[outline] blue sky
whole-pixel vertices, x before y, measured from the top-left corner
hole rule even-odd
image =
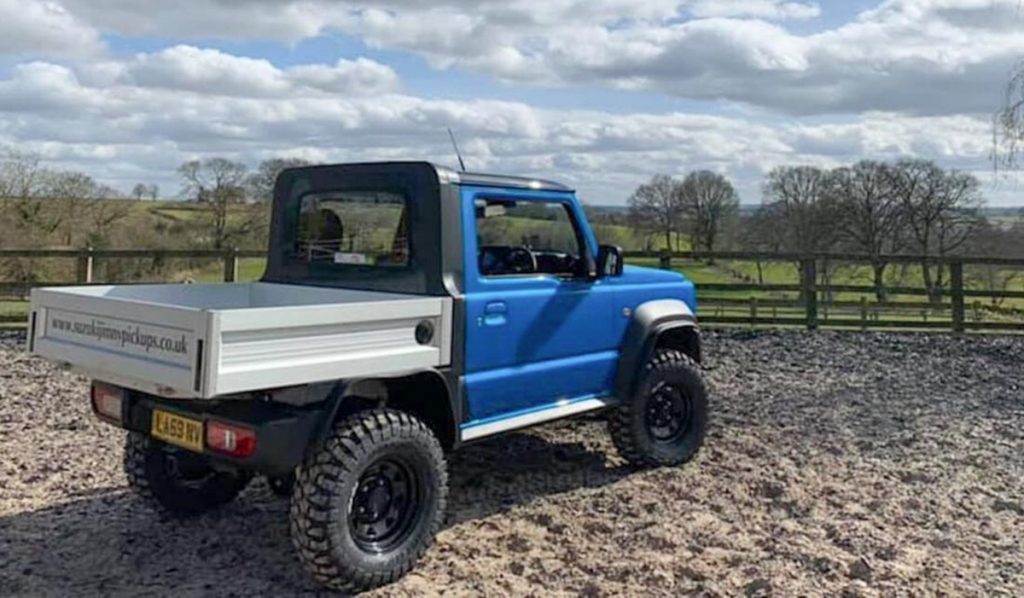
[[[125,190],[137,182],[156,182],[170,196],[178,189],[175,167],[185,160],[219,154],[251,164],[274,156],[299,156],[314,160],[429,159],[451,163],[445,128],[455,128],[472,167],[565,180],[597,204],[623,204],[635,187],[659,172],[676,176],[703,167],[729,175],[748,204],[760,201],[760,183],[771,168],[786,164],[844,165],[861,159],[927,158],[980,176],[991,205],[1023,205],[1014,173],[996,183],[991,164],[991,119],[1007,74],[1024,53],[1017,0],[892,0],[833,2],[774,0],[507,0],[503,2],[439,0],[428,5],[407,0],[233,0],[186,0],[176,3],[148,3],[129,0],[0,0],[0,144],[34,151],[54,167],[85,170],[100,180]]]

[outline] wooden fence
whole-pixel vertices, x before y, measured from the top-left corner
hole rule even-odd
[[[797,282],[790,284],[743,282],[703,282],[698,285],[701,322],[708,325],[831,328],[943,330],[959,333],[976,331],[1024,332],[1024,290],[973,288],[965,282],[965,268],[980,267],[1024,271],[1024,259],[968,257],[932,258],[904,255],[875,257],[847,254],[796,254],[741,252],[685,253],[627,253],[627,260],[655,263],[662,268],[686,271],[688,266],[713,262],[788,263],[796,267]],[[44,250],[0,250],[0,260],[16,258],[36,259],[55,258],[75,260],[75,280],[34,282],[30,283],[0,282],[0,296],[23,295],[32,287],[98,284],[93,275],[97,260],[130,259],[166,260],[175,258],[216,260],[223,264],[223,281],[232,282],[238,279],[239,259],[266,257],[263,250],[91,250],[48,249]],[[919,266],[923,263],[947,269],[949,277],[941,288],[888,286],[883,289],[888,296],[909,297],[916,300],[877,300],[875,285],[834,284],[821,275],[836,265],[869,266],[874,263],[884,263],[891,267],[900,265]],[[996,310],[980,300],[994,298],[1020,305]],[[0,322],[18,322],[21,316],[0,316]],[[841,295],[856,297],[843,299]]]
[[[700,319],[704,324],[755,326],[798,326],[810,329],[833,328],[941,330],[963,333],[971,331],[1024,332],[1024,290],[972,288],[966,283],[965,268],[976,267],[997,268],[1003,270],[1024,270],[1024,259],[984,257],[958,257],[940,258],[905,255],[871,256],[848,254],[795,254],[743,252],[673,253],[632,253],[629,258],[657,259],[661,268],[687,270],[682,262],[736,262],[787,263],[795,265],[799,281],[793,284],[723,283],[702,283],[698,285]],[[822,273],[832,266],[870,266],[877,263],[892,267],[904,265],[919,267],[925,263],[931,268],[942,267],[949,273],[942,287],[886,286],[822,283]],[[1021,306],[996,309],[980,301],[993,298],[1018,302]],[[880,289],[888,296],[919,298],[919,300],[878,300],[876,295]],[[846,294],[856,296],[853,300],[836,297]],[[734,297],[739,292],[750,293],[746,298]],[[937,319],[928,315],[936,313],[945,314]]]

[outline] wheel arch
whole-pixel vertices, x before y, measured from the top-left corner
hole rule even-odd
[[[309,450],[314,450],[321,445],[336,422],[345,417],[368,408],[387,407],[408,413],[423,421],[433,432],[446,450],[454,448],[457,442],[456,405],[453,392],[445,375],[435,369],[426,369],[395,375],[350,379],[337,382],[329,393],[322,424]]]
[[[641,368],[659,348],[670,348],[679,350],[701,364],[702,358],[700,332],[695,315],[688,305],[681,300],[664,299],[643,303],[635,309],[620,350],[620,355],[616,377],[615,394],[621,400],[625,400],[632,396]]]

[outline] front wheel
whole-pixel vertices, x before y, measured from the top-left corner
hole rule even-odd
[[[702,446],[708,423],[708,405],[707,390],[698,365],[688,356],[676,350],[660,350],[645,364],[633,396],[628,398],[610,414],[609,426],[613,441],[621,455],[632,464],[638,466],[655,466],[678,465],[689,461]]]
[[[243,471],[231,471],[215,469],[204,456],[171,446],[153,439],[139,432],[127,432],[124,454],[124,470],[130,486],[141,496],[173,515],[184,516],[197,515],[230,502],[244,489],[251,479],[251,474]]]
[[[442,522],[447,496],[447,470],[442,448],[428,427],[412,415],[389,409],[375,409],[354,414],[338,424],[320,449],[311,455],[298,470],[290,510],[291,535],[300,557],[315,578],[327,588],[351,593],[377,587],[394,581],[407,572],[429,547]]]

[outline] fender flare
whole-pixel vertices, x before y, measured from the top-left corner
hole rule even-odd
[[[702,358],[698,323],[695,315],[688,305],[682,301],[673,299],[648,301],[636,307],[620,349],[620,355],[616,374],[615,395],[620,400],[626,400],[633,395],[640,369],[652,356],[658,343],[659,338],[667,332],[674,330],[683,330],[693,335],[694,341],[693,347],[685,352],[700,364]]]
[[[435,430],[444,444],[445,437],[458,441],[458,418],[461,414],[447,378],[443,373],[432,367],[405,372],[340,380],[334,382],[326,393],[319,425],[307,448],[307,452],[320,447],[330,433],[333,425],[341,417],[346,415],[346,408],[363,406],[353,400],[360,399],[394,406],[396,397],[391,397],[387,388],[388,382],[403,381],[425,376],[443,390],[444,396],[442,402],[446,404],[446,410],[436,422],[445,429]],[[384,396],[364,397],[356,390],[362,385],[374,386],[379,384],[384,387]],[[422,414],[412,413],[424,419]]]

